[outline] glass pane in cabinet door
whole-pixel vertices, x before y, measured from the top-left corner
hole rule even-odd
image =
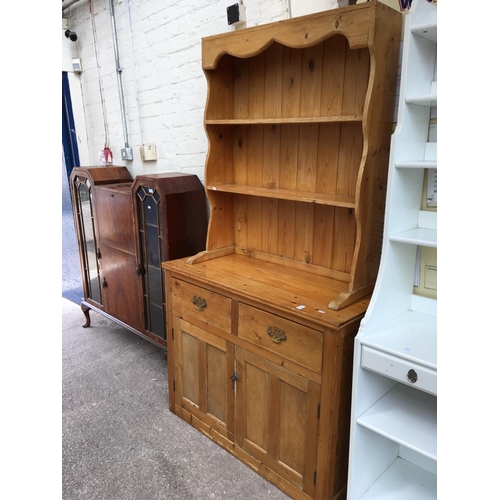
[[[150,308],[151,316],[151,323],[150,332],[164,339],[163,314],[163,308],[155,305],[151,304]]]
[[[90,191],[85,184],[80,184],[78,190],[78,194],[80,210],[80,217],[82,228],[82,236],[83,240],[85,268],[88,287],[89,298],[101,304],[100,286],[99,279],[97,250],[95,240],[94,222],[92,208]]]
[[[148,250],[148,264],[156,267],[160,267],[159,237],[157,227],[148,225],[146,228],[146,234]]]
[[[152,304],[154,304],[160,307],[162,306],[162,283],[161,276],[162,270],[159,268],[151,266],[148,266],[149,288],[149,296]]]
[[[145,198],[144,205],[144,210],[145,214],[146,224],[157,226],[157,207],[154,199],[150,196]]]
[[[160,221],[160,213],[159,209],[160,197],[155,189],[148,187],[141,187],[137,194],[139,199],[138,210],[142,268],[146,271],[143,277],[146,329],[161,338],[165,338],[163,297],[161,261],[161,237],[159,233]]]

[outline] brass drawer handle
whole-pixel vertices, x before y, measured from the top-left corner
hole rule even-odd
[[[279,344],[282,342],[286,341],[287,338],[285,332],[275,327],[269,326],[267,332],[273,342]]]
[[[192,302],[196,308],[197,310],[202,311],[207,305],[206,300],[200,297],[194,296],[193,297]]]

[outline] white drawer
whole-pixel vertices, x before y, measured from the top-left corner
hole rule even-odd
[[[403,383],[434,395],[437,395],[437,371],[391,355],[366,346],[362,346],[361,365],[362,367]]]

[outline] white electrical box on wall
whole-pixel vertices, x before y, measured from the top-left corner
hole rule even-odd
[[[236,26],[240,26],[246,22],[246,18],[245,7],[242,5],[241,0],[237,0],[235,3],[227,7],[226,12],[227,10],[227,19],[228,25]]]
[[[140,146],[140,153],[142,161],[153,161],[157,160],[157,156],[156,145],[154,144],[148,144]]]
[[[80,58],[74,58],[73,60],[72,58],[72,63],[73,71],[76,73],[81,73],[82,71],[81,61]]]

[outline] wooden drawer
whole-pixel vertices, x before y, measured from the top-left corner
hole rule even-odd
[[[216,333],[220,330],[228,334],[231,330],[231,299],[209,290],[174,278],[172,281],[172,308],[173,316],[177,317],[206,330],[210,332]]]
[[[307,368],[317,373],[321,373],[322,365],[323,333],[294,322],[241,303],[239,303],[238,336],[251,343]]]
[[[362,346],[361,366],[370,370],[403,383],[434,395],[437,394],[437,371],[391,355],[366,346]],[[414,373],[410,372],[412,369]]]

